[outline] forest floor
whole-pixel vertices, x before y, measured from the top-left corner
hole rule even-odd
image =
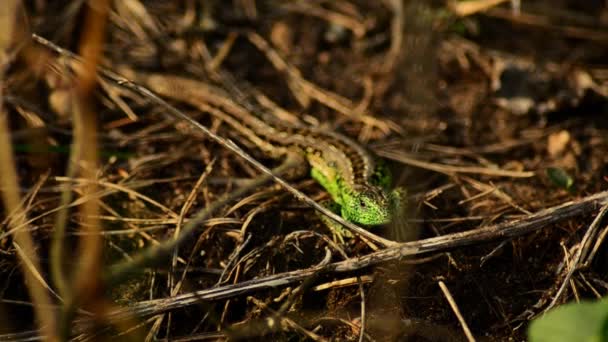
[[[14,165],[1,165],[18,171],[20,193],[39,260],[40,275],[57,293],[52,302],[67,296],[89,313],[98,314],[95,326],[85,324],[89,316],[81,311],[70,333],[75,338],[125,337],[135,341],[145,337],[177,341],[237,338],[252,340],[466,340],[465,329],[479,340],[525,340],[528,323],[550,307],[575,300],[599,298],[608,292],[607,251],[602,241],[607,230],[596,217],[608,198],[608,147],[607,84],[608,8],[602,1],[524,1],[518,9],[507,3],[474,9],[488,1],[445,2],[435,1],[254,1],[116,1],[106,17],[77,2],[29,1],[17,50],[3,77],[3,105],[9,119]],[[266,167],[280,165],[221,120],[181,100],[161,95],[165,103],[145,92],[134,75],[140,73],[189,78],[205,84],[218,84],[219,71],[233,80],[246,100],[280,120],[342,133],[387,161],[396,186],[408,190],[404,219],[368,230],[380,240],[357,235],[343,242],[332,240],[332,233],[311,207],[271,180],[255,187],[243,179],[258,179],[261,170],[232,151],[222,138],[230,139]],[[0,297],[3,301],[0,340],[18,340],[35,327],[22,317],[34,317],[24,280],[17,234],[3,234],[0,241]],[[327,192],[307,176],[286,181],[317,203],[329,198]],[[53,267],[57,225],[65,227],[66,237],[60,240],[61,267],[69,287],[62,290]],[[185,121],[167,115],[173,108],[190,116],[221,138],[216,140]],[[4,210],[3,232],[15,227],[14,210]],[[98,82],[86,70],[88,65],[100,65]],[[249,187],[248,192],[227,200],[223,196]],[[171,246],[153,249],[150,258],[142,259],[141,252],[155,246]],[[169,243],[183,232],[178,248]],[[59,315],[60,327],[71,316]],[[63,222],[57,213],[68,214]],[[73,54],[82,55],[84,65]]]

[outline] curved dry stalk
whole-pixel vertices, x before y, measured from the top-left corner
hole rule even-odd
[[[301,2],[290,2],[281,6],[284,10],[302,14],[305,15],[319,18],[333,24],[341,26],[353,32],[354,35],[359,39],[365,36],[367,30],[366,23],[360,18],[354,16],[350,16],[334,10],[329,10],[313,2],[299,1]]]
[[[54,284],[59,294],[63,296],[68,293],[68,288],[63,266],[64,256],[64,245],[66,228],[68,220],[69,206],[73,199],[72,190],[68,183],[62,186],[59,203],[57,207],[57,213],[53,224],[50,251],[50,273]],[[81,149],[81,144],[76,143],[76,139],[70,151],[68,159],[68,164],[65,176],[70,178],[75,177],[77,169],[77,163],[76,161],[79,157]]]
[[[67,204],[71,199],[70,189],[64,188],[62,195],[62,208],[56,221],[52,244],[52,267],[53,277],[65,301],[60,317],[58,328],[59,337],[66,340],[70,334],[73,316],[82,302],[94,310],[96,314],[101,314],[105,305],[99,298],[102,288],[100,273],[102,266],[102,251],[103,247],[100,223],[98,216],[100,208],[99,203],[91,199],[83,203],[79,210],[81,214],[80,230],[87,233],[80,236],[76,253],[68,256],[64,251],[65,230],[67,221]],[[68,168],[74,174],[77,168],[83,179],[92,180],[97,178],[99,156],[97,138],[97,114],[92,104],[95,87],[97,83],[97,68],[101,58],[107,20],[110,5],[108,0],[84,4],[85,13],[84,26],[79,43],[79,49],[82,56],[82,64],[75,71],[76,76],[69,102],[74,130],[73,149],[71,156],[76,164]],[[67,274],[63,264],[66,257],[75,257],[80,261],[72,274]],[[96,182],[90,182],[83,187],[81,197],[87,197],[98,192]]]
[[[469,327],[461,313],[460,309],[459,309],[458,305],[451,294],[451,293],[443,281],[439,281],[438,284],[445,297],[457,318],[459,322],[468,341],[475,342],[476,340],[472,334]]]
[[[434,163],[423,161],[408,157],[406,154],[399,150],[390,150],[379,148],[374,150],[378,155],[404,164],[442,173],[447,174],[457,173],[476,174],[480,174],[489,176],[519,178],[529,178],[535,176],[537,173],[530,171],[516,171],[474,166],[457,166]]]

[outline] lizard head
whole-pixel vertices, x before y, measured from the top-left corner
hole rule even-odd
[[[349,221],[364,225],[380,225],[390,223],[394,215],[400,212],[402,194],[400,190],[396,190],[389,193],[384,190],[380,187],[368,185],[356,185],[352,190],[344,193],[342,197],[342,204],[341,211],[343,217]]]

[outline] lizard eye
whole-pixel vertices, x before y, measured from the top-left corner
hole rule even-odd
[[[366,206],[366,202],[362,199],[359,200],[359,205],[361,208],[365,208]]]

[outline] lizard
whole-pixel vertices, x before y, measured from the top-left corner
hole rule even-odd
[[[224,88],[210,83],[186,77],[161,74],[138,73],[130,74],[134,79],[162,97],[181,102],[208,113],[222,120],[233,128],[235,132],[247,139],[272,158],[281,158],[295,151],[304,157],[310,167],[310,176],[320,184],[329,194],[333,201],[329,206],[331,210],[341,215],[346,220],[365,226],[376,226],[390,223],[402,211],[404,192],[402,188],[390,190],[391,180],[390,172],[379,160],[363,147],[348,137],[336,132],[300,124],[282,122],[269,117],[250,103],[242,104],[247,100],[234,101],[234,88],[232,94]],[[351,237],[350,232],[329,220],[324,220],[337,238],[343,241],[343,237]]]

